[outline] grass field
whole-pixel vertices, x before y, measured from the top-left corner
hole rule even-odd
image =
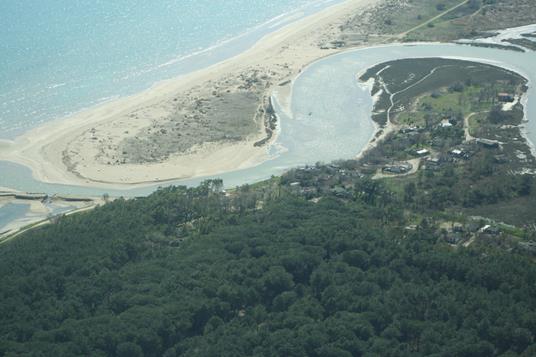
[[[480,1],[469,2],[442,17],[435,20],[426,26],[420,28],[407,34],[405,41],[450,41],[462,38],[469,38],[477,36],[481,36],[483,31],[508,28],[531,24],[536,22],[536,8],[532,0],[497,0],[493,2],[484,3]]]
[[[385,20],[386,24],[386,34],[396,34],[405,32],[442,14],[460,4],[466,2],[466,0],[414,0],[406,5],[405,11],[399,11],[395,13],[390,17]]]

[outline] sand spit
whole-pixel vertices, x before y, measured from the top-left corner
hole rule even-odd
[[[273,90],[277,89],[279,99],[286,103],[291,92],[292,80],[309,63],[340,51],[336,48],[327,48],[323,45],[338,37],[341,24],[375,4],[379,0],[349,0],[291,24],[265,37],[248,50],[237,56],[202,70],[174,79],[161,82],[144,92],[112,101],[69,117],[49,122],[19,137],[12,143],[1,142],[0,159],[28,166],[37,180],[51,183],[123,189],[164,181],[210,175],[255,166],[270,158],[268,153],[270,145],[276,140],[278,129],[267,141],[267,103]],[[245,112],[253,116],[239,118],[237,123],[231,120]],[[225,112],[229,120],[216,121]],[[266,145],[254,145],[265,141]]]

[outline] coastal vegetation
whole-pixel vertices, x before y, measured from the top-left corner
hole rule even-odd
[[[519,238],[511,251],[494,242],[507,238],[483,234],[474,246],[454,248],[444,241],[435,217],[420,214],[418,219],[401,196],[381,182],[355,177],[352,188],[315,194],[320,200],[307,200],[300,192],[294,193],[293,177],[288,176],[253,187],[243,187],[233,194],[220,193],[221,182],[208,182],[196,189],[178,187],[161,190],[148,197],[129,201],[119,200],[84,214],[64,218],[53,225],[34,230],[0,248],[1,296],[0,353],[7,356],[24,355],[164,356],[191,355],[361,356],[446,355],[465,356],[534,355],[536,323],[534,256],[520,245],[528,237]],[[311,178],[336,177],[344,166],[320,167],[309,170]]]
[[[381,2],[376,6],[368,11],[366,16],[370,21],[362,22],[363,16],[356,16],[341,27],[341,36],[337,42],[340,46],[349,47],[369,42],[390,43],[394,41],[412,42],[417,41],[439,41],[444,42],[489,35],[485,32],[532,24],[536,22],[536,12],[532,0],[389,0]]]

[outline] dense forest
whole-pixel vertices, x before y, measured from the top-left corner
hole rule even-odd
[[[482,243],[466,247],[450,245],[440,240],[432,218],[423,216],[415,227],[408,228],[408,209],[403,195],[396,194],[381,182],[357,177],[351,190],[326,192],[313,199],[294,193],[284,180],[272,180],[260,187],[245,186],[233,193],[222,192],[220,182],[208,182],[197,188],[163,188],[145,199],[119,200],[87,213],[65,217],[48,226],[36,229],[0,247],[0,355],[9,356],[430,356],[536,356],[536,266],[531,252]]]

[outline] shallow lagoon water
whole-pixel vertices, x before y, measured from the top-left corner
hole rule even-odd
[[[292,96],[291,117],[287,117],[276,104],[276,109],[280,117],[281,132],[272,150],[273,158],[255,167],[223,174],[215,176],[223,179],[228,187],[259,181],[281,173],[292,167],[355,157],[367,144],[374,133],[375,128],[371,120],[372,100],[368,88],[358,82],[357,75],[372,66],[385,61],[407,58],[442,57],[453,57],[489,63],[516,71],[530,80],[526,110],[529,121],[526,125],[527,134],[532,142],[536,142],[536,110],[535,89],[532,85],[536,79],[536,71],[533,64],[536,63],[536,52],[521,53],[494,49],[448,44],[420,44],[418,45],[398,45],[352,50],[320,60],[307,67],[295,81]],[[106,193],[113,195],[135,196],[148,194],[156,189],[159,185],[125,191],[85,188],[39,183],[32,178],[29,170],[18,165],[7,163],[0,163],[0,172],[5,173],[0,176],[0,185],[25,191],[90,195]],[[194,185],[209,177],[176,181],[167,184]]]
[[[45,219],[50,216],[54,216],[66,213],[72,211],[78,207],[72,206],[64,203],[48,202],[44,202],[43,205],[44,210],[32,210],[32,206],[30,203],[19,200],[0,206],[0,233],[9,230],[14,230]]]
[[[9,203],[0,207],[0,233],[3,232],[5,227],[10,223],[16,220],[24,218],[28,212],[30,208],[30,204],[15,204]]]

